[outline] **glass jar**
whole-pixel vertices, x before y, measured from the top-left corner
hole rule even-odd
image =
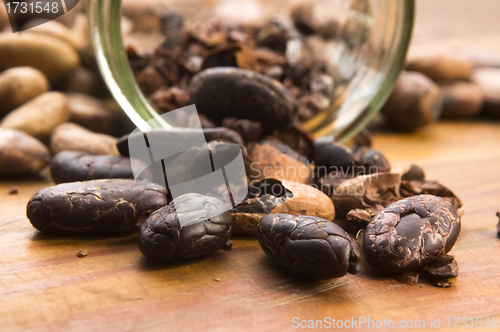
[[[359,132],[379,110],[388,97],[403,66],[412,31],[415,0],[303,0],[299,1],[268,0],[165,0],[163,10],[177,8],[186,20],[218,17],[227,21],[261,21],[280,20],[290,22],[291,12],[295,14],[295,29],[299,31],[297,41],[307,39],[307,22],[300,26],[301,7],[311,12],[312,22],[321,36],[307,45],[315,45],[309,52],[326,64],[324,69],[330,81],[330,87],[323,96],[321,110],[303,124],[317,136],[333,135],[336,141],[344,141]],[[88,12],[92,39],[100,69],[114,97],[133,122],[143,132],[155,127],[168,127],[169,125],[161,120],[145,123],[157,115],[140,90],[131,71],[123,45],[120,26],[121,0],[88,0]],[[288,42],[286,52],[291,52],[296,45]]]

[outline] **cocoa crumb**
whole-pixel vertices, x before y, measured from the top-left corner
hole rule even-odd
[[[8,193],[8,195],[14,195],[18,194],[19,190],[18,191],[18,186],[11,186],[13,187],[9,188]]]
[[[88,254],[86,249],[84,249],[80,251],[77,255],[77,257],[82,258],[87,256]]]

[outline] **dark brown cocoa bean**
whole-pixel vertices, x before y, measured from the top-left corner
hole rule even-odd
[[[110,180],[98,180],[61,184],[40,190],[32,197],[27,206],[27,216],[34,227],[43,232],[52,233],[109,233],[135,231],[144,223],[150,213],[168,204],[167,191],[159,185],[145,182],[137,183],[133,180],[114,179]]]
[[[332,222],[327,220],[310,216],[285,214],[281,213],[265,215],[259,222],[257,234],[260,245],[268,257],[281,266],[297,275],[313,279],[324,279],[341,277],[349,273],[357,273],[358,268],[361,258],[359,250],[356,244],[344,230]]]
[[[231,234],[231,213],[225,210],[225,206],[223,202],[217,199],[197,194],[185,194],[175,199],[168,205],[152,213],[145,223],[141,228],[138,244],[141,251],[146,257],[165,261],[204,256],[209,255],[222,248],[228,241]]]
[[[313,159],[317,167],[316,172],[317,178],[322,177],[333,172],[340,172],[349,173],[349,168],[353,166],[355,161],[353,153],[351,149],[339,143],[333,142],[333,138],[328,136],[319,138],[314,143],[314,157]]]
[[[51,176],[55,183],[62,183],[102,179],[134,179],[131,163],[129,158],[120,156],[98,155],[89,155],[83,152],[69,151],[64,151],[57,154],[52,160],[50,167]]]
[[[239,133],[245,142],[257,140],[261,138],[262,132],[262,126],[260,122],[252,121],[244,119],[237,119],[233,117],[231,118],[227,118],[223,120],[222,125],[227,128],[235,131]]]
[[[401,179],[404,181],[414,181],[412,180],[420,181],[424,181],[425,179],[425,173],[423,169],[420,166],[416,165],[411,165],[410,169],[409,169],[403,173]]]
[[[289,93],[281,83],[268,77],[249,70],[234,68],[213,68],[202,71],[192,79],[189,89],[192,103],[196,104],[198,111],[216,121],[221,121],[225,118],[233,117],[261,122],[265,134],[275,129],[284,129],[292,123],[296,109],[296,101]]]
[[[188,128],[153,129],[145,133],[135,132],[132,137],[132,139],[145,139],[139,136],[144,136],[158,145],[158,149],[162,149],[162,144],[169,147],[169,149],[173,149],[171,145],[179,143],[183,145],[180,146],[186,146],[186,141],[192,141],[196,143],[200,133],[202,132],[207,142],[218,141],[223,141],[233,143],[240,146],[244,146],[243,140],[239,134],[233,130],[222,127],[217,127],[213,128],[196,129]],[[130,135],[125,135],[118,140],[117,145],[118,150],[122,156],[130,157],[128,142]],[[199,144],[192,144],[193,148]]]
[[[391,205],[376,216],[366,228],[363,235],[363,248],[365,259],[372,265],[389,273],[399,274],[418,271],[425,267],[438,258],[447,254],[453,247],[458,237],[460,230],[460,218],[455,207],[442,198],[430,195],[420,195],[407,198]]]

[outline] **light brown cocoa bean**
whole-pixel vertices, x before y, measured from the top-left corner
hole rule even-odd
[[[468,82],[460,81],[456,82],[440,84],[440,88],[443,101],[442,118],[468,118],[477,116],[481,110],[483,102],[482,92],[476,84]]]
[[[75,92],[93,96],[101,97],[106,95],[108,91],[101,77],[97,73],[86,68],[81,66],[76,68],[68,78],[64,84],[65,91],[70,92]]]
[[[14,34],[10,33],[0,34],[0,69],[6,69],[18,66],[30,66],[38,69],[45,74],[51,83],[58,83],[70,75],[73,70],[79,63],[79,58],[77,53],[73,47],[69,44],[56,37],[37,33],[24,32]]]
[[[4,128],[20,130],[34,137],[43,141],[47,140],[54,129],[58,125],[67,121],[69,117],[68,106],[68,102],[65,96],[59,92],[47,92],[27,103],[9,113],[3,120],[0,126]]]
[[[77,124],[71,123],[64,123],[55,128],[51,136],[50,148],[52,153],[56,154],[62,151],[67,150],[86,152],[90,154],[103,155],[119,155],[116,145],[117,139],[108,135],[94,133]]]
[[[412,47],[407,54],[406,64],[405,68],[409,71],[414,71],[419,72],[436,81],[465,80],[470,80],[472,73],[472,64],[467,58],[448,49],[430,45],[418,45]]]
[[[49,83],[44,74],[35,68],[27,67],[16,67],[7,70],[0,74],[0,115],[15,108],[49,90]]]
[[[440,116],[442,108],[442,98],[437,85],[424,75],[416,72],[403,72],[398,79],[395,87],[391,95],[381,110],[392,127],[398,130],[414,130],[436,121]]]
[[[0,128],[0,177],[13,177],[30,175],[34,175],[47,165],[50,160],[50,155],[48,149],[38,140],[18,130],[6,129]]]
[[[479,87],[482,93],[484,100],[483,111],[482,113],[487,116],[496,117],[496,118],[500,117],[500,69],[492,68],[482,68],[474,71],[473,80]]]
[[[112,135],[116,134],[118,130],[118,121],[116,113],[106,108],[104,104],[99,100],[90,96],[78,93],[65,93],[68,100],[68,108],[70,116],[69,121],[80,125],[94,132]]]

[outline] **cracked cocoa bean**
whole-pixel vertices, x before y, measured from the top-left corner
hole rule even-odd
[[[356,273],[361,259],[360,253],[356,244],[344,230],[332,222],[321,218],[311,216],[284,214],[268,214],[259,221],[257,235],[259,243],[266,254],[270,258],[276,263],[296,274],[307,278],[318,279],[338,278],[350,273]]]
[[[32,197],[27,206],[27,217],[35,228],[43,232],[52,233],[112,233],[138,230],[150,213],[168,204],[167,191],[159,185],[145,182],[137,183],[133,180],[121,179],[113,179],[109,180],[99,180],[61,184],[40,190]]]
[[[196,104],[198,111],[216,121],[221,122],[224,118],[233,117],[261,122],[264,133],[269,133],[276,129],[285,129],[292,123],[296,111],[297,103],[294,98],[280,82],[258,73],[248,70],[236,68],[211,68],[198,73],[191,81],[189,89],[192,103]]]
[[[52,178],[56,184],[62,183],[91,180],[100,179],[134,179],[134,176],[129,158],[120,156],[96,155],[89,155],[83,152],[71,151],[64,151],[57,154],[53,159],[51,163],[50,170]]]
[[[144,255],[149,258],[166,261],[177,259],[190,258],[209,255],[222,248],[227,242],[231,234],[231,213],[227,211],[223,202],[215,198],[196,194],[186,194],[176,198],[168,205],[152,213],[143,226],[142,225],[138,242],[139,248]]]
[[[249,186],[249,193],[246,199],[235,207],[232,211],[234,233],[251,235],[255,234],[259,220],[265,215],[271,213],[282,213],[308,215],[329,220],[335,219],[335,208],[328,196],[311,186],[306,185],[291,181],[271,179],[266,179]]]
[[[363,235],[363,249],[365,258],[368,263],[388,273],[397,274],[419,271],[437,259],[447,254],[453,247],[459,235],[461,222],[459,214],[454,206],[442,198],[430,195],[420,195],[407,198],[391,205],[376,216],[366,228]]]

